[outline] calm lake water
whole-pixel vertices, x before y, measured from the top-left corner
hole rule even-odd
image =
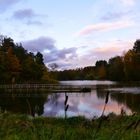
[[[20,89],[19,93],[13,91],[12,93],[6,93],[0,92],[0,107],[1,111],[8,111],[14,113],[30,114],[35,115],[43,116],[64,117],[65,115],[64,107],[65,95],[69,96],[68,97],[68,102],[66,103],[70,105],[66,113],[68,117],[69,116],[76,116],[80,115],[84,116],[88,118],[91,118],[95,116],[100,116],[104,107],[107,91],[109,91],[109,100],[105,110],[105,115],[106,115],[112,112],[116,114],[120,114],[122,109],[129,115],[130,114],[134,112],[140,113],[140,86],[129,85],[123,84],[119,84],[115,82],[107,81],[61,81],[60,83],[62,86],[67,85],[74,86],[89,87],[92,89],[91,92],[81,93],[83,92],[69,92],[65,93],[63,92],[51,93],[47,93],[44,91],[39,91],[35,90],[33,93],[33,91],[23,92]]]

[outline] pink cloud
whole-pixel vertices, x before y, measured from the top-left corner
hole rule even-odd
[[[114,41],[107,42],[103,44],[98,44],[99,47],[93,48],[88,49],[90,50],[86,50],[84,54],[79,56],[77,60],[76,61],[72,61],[73,64],[77,65],[77,67],[89,66],[93,66],[96,62],[98,60],[107,60],[107,61],[112,57],[119,55],[123,55],[123,53],[127,51],[133,47],[134,42],[133,40],[127,41],[118,40],[114,40]]]
[[[122,55],[123,53],[124,52],[125,52],[132,48],[133,46],[134,41],[125,41],[117,40],[115,41],[109,42],[99,47],[94,48],[91,50],[93,54],[94,55],[99,58],[102,58],[107,59],[116,55]]]
[[[98,32],[107,31],[115,30],[123,28],[126,28],[134,25],[134,22],[132,21],[119,21],[115,22],[105,23],[101,23],[90,25],[89,25],[83,28],[83,29],[76,33],[76,36],[86,35],[90,34],[94,32]]]
[[[124,40],[126,41],[120,40],[111,40],[113,41],[108,41],[103,43],[97,42],[95,44],[95,41],[93,46],[99,46],[95,48],[96,47],[89,48],[87,44],[87,47],[85,43],[85,45],[84,47],[80,47],[80,52],[77,51],[77,56],[76,58],[68,59],[69,60],[65,63],[68,63],[72,65],[68,65],[66,69],[79,68],[79,67],[94,66],[97,60],[104,60],[108,61],[111,57],[114,57],[120,55],[121,57],[124,53],[125,52],[132,48],[135,40]],[[89,44],[90,45],[91,41]],[[88,45],[88,41],[87,43]]]

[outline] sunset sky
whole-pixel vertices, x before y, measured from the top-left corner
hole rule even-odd
[[[47,65],[51,63],[57,63],[60,69],[64,69],[82,67],[91,65],[93,66],[97,60],[103,59],[107,60],[111,57],[118,55],[123,55],[124,52],[133,47],[133,43],[134,43],[136,39],[140,39],[140,0],[0,0],[0,34],[10,37],[16,41],[14,42],[21,42],[26,49],[30,51],[35,52],[40,51],[44,56],[44,60]]]

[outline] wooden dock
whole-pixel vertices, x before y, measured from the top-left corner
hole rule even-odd
[[[8,84],[10,85],[0,85],[0,90],[5,91],[21,90],[44,90],[50,92],[91,92],[92,89],[95,89],[95,87],[91,86],[93,87],[88,86],[78,85],[68,85],[52,84],[10,84],[12,85]]]

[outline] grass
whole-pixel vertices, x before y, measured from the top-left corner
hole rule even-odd
[[[39,117],[33,118],[29,116],[25,115],[18,115],[7,113],[5,113],[0,115],[0,140],[140,140],[140,117],[139,115],[127,116],[121,116],[123,115],[117,116],[111,113],[109,116],[91,120],[86,119],[83,117],[74,117],[65,119],[63,118],[51,118]],[[99,124],[101,121],[102,118],[102,124],[99,128]],[[99,129],[98,131],[98,132],[95,130]]]

